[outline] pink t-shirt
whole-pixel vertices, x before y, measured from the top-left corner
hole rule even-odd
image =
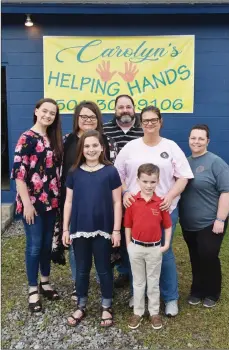
[[[137,171],[139,166],[145,163],[152,163],[156,165],[160,168],[160,176],[159,183],[156,189],[156,194],[160,197],[166,195],[173,186],[175,184],[176,178],[185,178],[190,179],[194,177],[185,155],[178,145],[174,141],[164,138],[163,137],[157,146],[149,146],[144,143],[142,137],[127,143],[118,154],[114,164],[118,171],[122,181],[125,181],[127,187],[132,193],[137,194],[140,189],[136,180],[137,178]],[[180,196],[177,196],[173,201],[170,209],[170,213],[175,209],[179,200]]]

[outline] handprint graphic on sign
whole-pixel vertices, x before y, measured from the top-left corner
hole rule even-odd
[[[128,62],[125,62],[125,73],[119,72],[118,73],[122,78],[124,81],[128,82],[132,82],[134,79],[136,75],[139,71],[138,69],[137,71],[137,67],[135,64],[134,66],[132,62],[131,61],[128,65]]]
[[[110,61],[107,62],[103,61],[102,60],[102,64],[99,64],[97,69],[96,70],[97,73],[99,74],[102,81],[106,82],[112,79],[112,78],[116,73],[116,71],[110,72]]]

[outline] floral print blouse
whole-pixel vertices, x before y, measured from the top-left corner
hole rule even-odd
[[[28,130],[21,135],[16,146],[15,151],[14,162],[11,177],[13,179],[19,179],[25,182],[27,186],[31,202],[34,206],[37,212],[40,213],[51,210],[59,207],[60,187],[60,162],[58,162],[53,151],[50,146],[50,143],[47,136],[43,136],[32,130]],[[23,204],[19,194],[17,192],[16,199],[16,214],[23,214]]]

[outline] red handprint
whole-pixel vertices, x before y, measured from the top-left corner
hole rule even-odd
[[[135,64],[134,66],[132,62],[129,63],[129,66],[127,61],[126,63],[125,61],[125,73],[119,72],[118,73],[122,78],[124,81],[128,82],[132,82],[134,79],[136,75],[139,71],[138,69],[137,71],[137,67]]]
[[[104,61],[102,61],[102,65],[100,64],[98,65],[98,69],[96,69],[97,72],[100,76],[102,81],[106,82],[112,79],[112,78],[116,73],[117,71],[110,72],[110,61],[107,62],[107,63]]]

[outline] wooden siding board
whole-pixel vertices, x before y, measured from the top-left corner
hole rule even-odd
[[[176,16],[169,20],[167,16],[159,16],[152,22],[153,16],[130,17],[123,16],[112,26],[111,16],[103,16],[87,17],[87,23],[85,23],[85,16],[57,16],[45,17],[38,16],[39,24],[39,31],[32,37],[22,24],[11,25],[11,21],[3,21],[2,42],[2,49],[7,71],[7,86],[8,102],[10,166],[18,136],[32,125],[32,116],[35,103],[43,96],[43,55],[42,50],[43,46],[42,35],[112,35],[116,36],[125,35],[195,35],[196,39],[195,50],[195,81],[194,114],[164,114],[165,121],[162,133],[166,137],[171,138],[180,145],[186,154],[190,153],[187,140],[190,128],[197,123],[207,123],[211,130],[211,140],[209,149],[218,154],[228,162],[229,136],[229,72],[228,68],[229,56],[229,23],[224,15],[216,20],[212,17]],[[62,115],[63,133],[69,132],[72,128],[72,115]],[[110,120],[112,115],[108,114],[103,117],[105,122]]]
[[[35,66],[29,66],[31,65],[23,66],[16,66],[18,65],[12,66],[8,66],[7,69],[7,73],[9,78],[31,79],[36,78],[43,78],[43,66],[41,61],[40,64]]]
[[[35,92],[39,91],[39,92],[43,91],[43,78],[36,78],[22,79],[18,78],[16,79],[9,79],[8,82],[8,91],[11,92],[15,92],[19,91],[24,92]]]

